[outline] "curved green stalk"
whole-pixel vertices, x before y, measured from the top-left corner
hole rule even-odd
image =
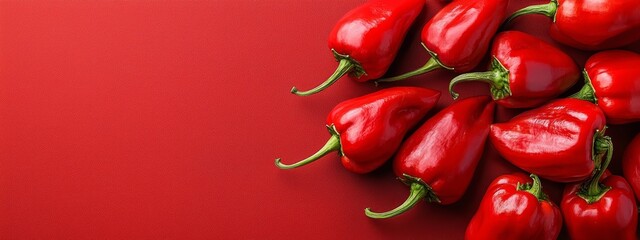
[[[424,182],[419,178],[414,177],[404,174],[400,179],[402,182],[410,186],[410,194],[406,200],[399,206],[389,211],[380,213],[374,212],[369,209],[371,208],[365,208],[365,215],[371,218],[380,219],[393,217],[405,212],[410,209],[418,202],[422,199],[424,199],[429,202],[435,202],[440,203],[440,200],[429,185]]]
[[[517,189],[519,190],[526,191],[530,193],[535,196],[538,200],[544,200],[548,199],[547,195],[542,191],[542,185],[540,180],[538,176],[534,174],[531,174],[530,176],[534,182],[531,184],[520,185],[519,183]]]
[[[583,87],[577,92],[568,97],[573,98],[584,100],[597,104],[597,97],[595,92],[595,88],[593,86],[591,82],[591,80],[586,71],[587,70],[583,70],[583,74],[585,81],[585,83]]]
[[[428,60],[426,64],[419,68],[415,70],[393,77],[382,79],[377,80],[376,83],[383,82],[391,82],[403,80],[411,77],[416,76],[438,69],[442,67],[435,58],[434,59],[433,57]]]
[[[611,161],[613,154],[613,144],[611,138],[608,136],[596,136],[597,138],[595,141],[594,150],[598,156],[600,158],[604,157],[604,161],[602,161],[600,166],[597,169],[595,174],[587,181],[582,185],[582,190],[577,194],[582,198],[589,204],[599,201],[606,193],[612,187],[608,187],[600,183],[601,178]]]
[[[403,204],[389,211],[380,213],[374,212],[369,209],[371,208],[365,208],[365,215],[371,218],[380,219],[396,216],[400,214],[405,212],[413,207],[417,203],[427,195],[427,188],[423,185],[419,183],[415,182],[410,185],[410,194]]]
[[[308,96],[320,92],[333,84],[340,78],[351,71],[356,65],[354,62],[347,58],[343,58],[339,60],[339,64],[337,68],[333,74],[323,83],[310,90],[300,92],[295,86],[291,89],[291,93],[301,96]]]
[[[510,16],[506,20],[503,25],[504,28],[506,26],[516,18],[528,14],[540,14],[552,18],[553,22],[557,21],[556,20],[556,14],[558,6],[557,0],[551,0],[549,3],[536,5],[532,5],[521,9],[515,12]]]
[[[498,100],[503,99],[511,95],[511,92],[509,84],[509,71],[493,56],[492,67],[491,71],[481,72],[475,72],[462,74],[452,79],[449,85],[449,91],[451,95],[454,100],[458,98],[459,94],[453,90],[454,86],[461,82],[478,81],[487,83],[491,85],[491,90],[493,100]]]
[[[320,150],[311,156],[305,159],[300,161],[293,164],[286,164],[282,163],[280,158],[275,159],[275,164],[278,168],[283,169],[291,169],[306,165],[326,155],[331,152],[339,151],[341,146],[339,136],[333,133],[331,137],[327,142]]]
[[[375,82],[376,86],[379,82],[391,82],[403,80],[407,78],[423,74],[437,69],[442,68],[449,70],[454,70],[454,68],[445,65],[438,59],[438,54],[428,49],[424,43],[421,43],[422,45],[431,57],[423,66],[417,69],[401,75],[389,78],[377,80]]]

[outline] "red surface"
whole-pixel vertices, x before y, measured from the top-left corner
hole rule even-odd
[[[287,162],[296,161],[316,151],[329,137],[323,124],[330,109],[340,101],[376,90],[373,84],[361,84],[343,79],[321,94],[304,98],[288,93],[293,84],[304,90],[326,79],[337,65],[326,45],[327,36],[336,20],[362,1],[232,1],[33,1],[0,1],[0,239],[186,239],[251,238],[255,239],[348,238],[374,239],[405,238],[455,239],[461,237],[488,184],[500,173],[515,171],[514,167],[499,158],[489,144],[470,189],[461,202],[445,207],[420,203],[404,215],[389,220],[372,220],[364,216],[363,208],[390,209],[405,199],[409,189],[394,179],[389,164],[371,174],[357,175],[344,170],[335,154],[299,169],[288,171],[277,169],[272,162],[276,156]],[[420,66],[428,56],[419,43],[420,26],[443,4],[429,0],[427,8],[411,31],[390,73],[396,74]],[[638,124],[610,127],[616,146],[613,164],[613,173],[619,173],[620,160],[627,143],[640,128]],[[381,86],[414,85],[444,90],[453,74],[439,71],[404,82]],[[518,19],[514,27],[547,39],[548,20],[543,17],[529,16]],[[487,93],[483,84],[467,84],[458,86],[462,97]],[[590,53],[565,48],[581,67]],[[559,201],[561,184],[544,184],[554,200]],[[502,121],[517,112],[498,108],[498,120]],[[512,1],[511,11],[534,1]],[[438,109],[452,102],[444,93]]]

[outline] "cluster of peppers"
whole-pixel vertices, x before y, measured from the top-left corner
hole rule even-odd
[[[556,239],[564,223],[570,237],[576,239],[635,239],[638,219],[636,197],[640,197],[640,134],[631,144],[623,159],[624,177],[613,175],[606,169],[614,156],[612,139],[604,134],[608,124],[622,124],[640,121],[640,54],[621,50],[611,50],[640,40],[640,4],[635,0],[620,0],[605,2],[598,0],[553,0],[549,3],[524,8],[507,17],[507,0],[456,0],[444,7],[423,26],[421,37],[422,43],[430,58],[423,67],[401,75],[382,79],[397,54],[408,30],[424,7],[424,0],[372,0],[345,14],[330,34],[329,46],[339,64],[334,74],[322,84],[308,91],[300,91],[294,87],[292,93],[304,96],[320,92],[345,75],[361,82],[372,80],[383,82],[397,81],[439,69],[445,69],[461,73],[449,83],[449,92],[455,100],[460,96],[453,89],[458,84],[469,81],[480,81],[490,84],[491,97],[479,96],[458,100],[417,126],[438,101],[440,91],[416,87],[392,87],[342,102],[330,112],[326,122],[330,137],[324,147],[308,158],[292,164],[286,164],[276,158],[276,166],[283,169],[296,168],[312,162],[331,152],[338,152],[344,167],[350,171],[361,174],[373,171],[392,158],[394,174],[411,189],[407,200],[394,209],[384,212],[375,212],[367,208],[364,213],[371,218],[389,218],[405,212],[421,200],[445,205],[454,203],[461,199],[470,182],[488,139],[504,159],[530,174],[517,173],[500,176],[490,185],[466,232],[465,239]],[[498,32],[516,18],[531,13],[546,15],[553,19],[549,32],[552,39],[577,49],[600,51],[589,58],[582,73],[572,58],[556,47],[531,35],[517,31]],[[567,184],[559,207],[544,195],[539,177]],[[506,108],[533,108],[503,123],[492,123],[496,105]],[[567,98],[556,99],[579,81],[582,75],[586,84],[581,90]],[[486,72],[470,73],[481,61],[487,52],[491,55],[491,64]]]

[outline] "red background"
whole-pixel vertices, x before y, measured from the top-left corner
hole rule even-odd
[[[4,1],[0,2],[0,239],[159,239],[263,238],[274,239],[327,238],[396,239],[401,238],[460,239],[490,181],[499,174],[517,170],[502,160],[489,145],[468,192],[461,202],[446,207],[421,203],[404,215],[389,220],[373,220],[364,216],[363,209],[385,210],[394,207],[406,198],[408,189],[394,178],[389,164],[368,175],[356,175],[344,170],[334,154],[303,168],[287,171],[277,169],[273,163],[274,157],[282,157],[285,162],[297,161],[316,151],[328,138],[324,123],[327,113],[340,101],[375,91],[373,84],[360,84],[344,79],[321,94],[303,98],[288,93],[293,84],[304,90],[326,79],[337,65],[325,43],[333,24],[346,12],[359,4],[362,0],[300,1]],[[419,43],[420,28],[443,4],[430,0],[427,7],[414,26],[389,74],[397,74],[422,65],[428,56]],[[636,124],[610,127],[616,146],[613,169],[619,173],[619,162],[628,141],[640,128]],[[409,85],[429,87],[444,91],[452,73],[442,71],[420,76],[408,81],[380,86]],[[542,16],[527,16],[517,21],[513,28],[531,33],[549,41],[546,31],[550,21]],[[462,97],[487,93],[487,86],[480,84],[460,85]],[[545,182],[545,188],[557,202],[561,185]],[[590,54],[566,48],[581,66]],[[497,121],[503,121],[518,112],[499,108]],[[537,1],[511,1],[510,11]],[[442,94],[438,110],[452,102],[447,94]]]

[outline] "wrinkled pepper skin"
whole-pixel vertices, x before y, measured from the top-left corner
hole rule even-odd
[[[524,112],[507,122],[494,124],[491,126],[490,139],[494,146],[501,156],[514,165],[526,171],[556,182],[573,182],[583,180],[591,176],[596,166],[594,162],[596,151],[595,142],[604,132],[606,121],[604,114],[597,106],[587,101],[571,98],[566,98],[554,101],[535,109]]]
[[[561,204],[561,209],[565,220],[565,224],[570,239],[585,240],[591,239],[596,240],[606,239],[627,240],[636,239],[637,220],[638,216],[636,201],[634,197],[633,191],[625,179],[619,176],[611,175],[601,180],[602,186],[610,189],[603,194],[597,201],[590,203],[578,195],[581,190],[582,184],[578,183],[571,184],[565,187]]]
[[[382,77],[391,65],[410,27],[424,7],[425,0],[371,0],[345,14],[337,23],[329,35],[328,44],[336,59],[340,63],[338,68],[334,74],[322,84],[311,90],[304,92],[299,92],[295,87],[291,90],[294,94],[306,96],[319,92],[332,84],[345,74],[349,73],[350,78],[358,82],[362,82]]]
[[[276,166],[285,169],[295,168],[310,163],[331,152],[336,151],[340,152],[342,165],[348,170],[355,173],[367,173],[373,171],[391,158],[400,145],[407,132],[415,126],[425,116],[427,112],[435,106],[440,96],[440,92],[426,88],[410,87],[396,87],[385,89],[366,95],[345,101],[339,104],[330,112],[326,121],[331,137],[327,144],[315,154],[306,159],[291,165],[282,164],[280,159],[276,159]]]
[[[629,183],[633,189],[636,197],[640,202],[640,134],[637,134],[628,146],[624,154],[623,159],[623,174],[625,178]]]
[[[365,212],[368,216],[374,218],[386,218],[395,216],[407,210],[422,199],[445,205],[454,203],[460,199],[470,183],[476,167],[482,155],[489,130],[489,127],[493,120],[495,105],[488,96],[481,96],[469,98],[453,103],[428,120],[403,143],[393,160],[393,168],[396,175],[411,188],[410,197],[400,207],[385,213],[375,213],[366,208]]]
[[[545,15],[551,18],[553,22],[550,27],[549,34],[555,40],[566,45],[585,50],[603,50],[616,48],[624,46],[640,40],[640,5],[637,0],[612,0],[608,1],[596,0],[552,0],[551,3],[531,6],[522,9],[513,14],[508,21],[516,17],[526,14],[532,13]]]
[[[443,7],[434,17],[425,24],[421,33],[422,43],[431,56],[430,60],[422,67],[413,71],[394,77],[379,80],[379,82],[388,82],[397,81],[429,72],[439,68],[443,68],[460,73],[467,72],[477,66],[487,52],[491,41],[506,16],[508,0],[488,0],[484,1],[470,0],[456,0]]]
[[[610,50],[597,53],[592,56],[587,60],[584,71],[586,84],[575,96],[582,99],[590,101],[597,104],[605,113],[607,117],[607,122],[611,124],[622,124],[640,121],[640,54],[628,51],[620,50]]]
[[[580,72],[574,60],[561,50],[531,35],[517,31],[507,31],[498,34],[494,39],[490,53],[493,57],[492,67],[488,72],[462,74],[452,80],[450,84],[450,92],[455,99],[458,93],[453,92],[453,86],[463,81],[482,81],[490,84],[492,96],[498,105],[508,108],[530,108],[538,106],[560,95],[574,85],[580,77]]]
[[[556,240],[559,234],[562,226],[562,218],[560,208],[550,201],[542,191],[540,181],[534,174],[530,177],[521,173],[516,173],[499,176],[491,183],[478,209],[467,228],[464,240],[482,240],[525,239]]]

